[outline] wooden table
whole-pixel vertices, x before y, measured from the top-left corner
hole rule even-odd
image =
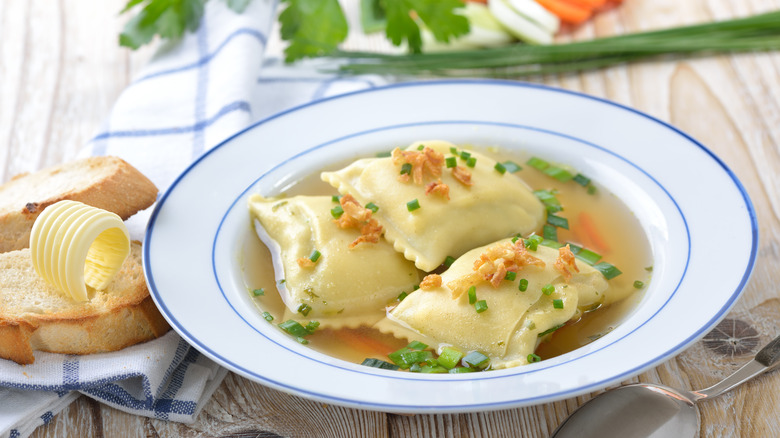
[[[700,342],[673,359],[631,381],[659,382],[684,389],[707,387],[732,371],[780,330],[780,198],[780,53],[707,57],[691,60],[650,62],[579,75],[546,77],[544,83],[599,96],[636,108],[684,130],[717,153],[743,182],[756,207],[761,236],[755,271],[741,299],[708,343]],[[133,54],[117,47],[116,37],[125,19],[116,15],[125,1],[55,2],[48,0],[3,0],[0,4],[0,182],[20,172],[30,171],[71,158],[97,131],[117,97],[151,55],[151,48]],[[236,436],[249,437],[298,436],[409,437],[422,436],[547,436],[567,415],[593,395],[531,407],[480,413],[405,416],[343,408],[288,395],[232,374],[228,376],[193,425],[183,425],[129,415],[82,397],[33,436]],[[780,0],[626,0],[624,5],[578,30],[571,38],[582,38],[728,18],[780,8]],[[780,437],[780,375],[773,374],[750,383],[718,399],[701,404],[702,436]],[[723,255],[728,258],[728,230],[723,230]]]

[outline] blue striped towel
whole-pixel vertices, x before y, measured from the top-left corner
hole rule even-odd
[[[144,70],[120,96],[102,130],[84,150],[82,155],[115,155],[123,158],[149,177],[164,191],[182,170],[203,153],[238,131],[279,111],[320,98],[380,85],[384,81],[377,77],[351,78],[319,73],[321,60],[285,66],[279,53],[265,53],[276,18],[277,0],[253,0],[243,14],[237,14],[227,8],[224,1],[209,1],[200,28],[180,41],[163,45]],[[191,423],[228,372],[207,358],[172,331],[159,339],[112,353],[83,356],[37,353],[34,365],[21,366],[9,361],[0,360],[0,437],[26,437],[38,426],[48,423],[57,413],[82,394],[123,411],[159,419]],[[133,238],[142,238],[150,209],[131,217],[127,224]]]

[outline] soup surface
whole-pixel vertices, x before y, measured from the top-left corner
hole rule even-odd
[[[599,254],[603,260],[617,267],[622,273],[609,279],[610,303],[580,311],[575,318],[542,339],[535,352],[539,359],[544,360],[572,351],[605,335],[629,315],[639,301],[650,280],[652,272],[652,259],[647,239],[637,219],[619,199],[597,183],[572,180],[568,178],[557,179],[554,172],[544,172],[534,167],[534,163],[545,162],[520,151],[509,151],[496,147],[481,147],[469,145],[457,145],[461,149],[477,151],[500,162],[519,163],[520,170],[510,168],[532,191],[545,190],[553,193],[564,209],[554,214],[568,220],[568,229],[556,227],[557,241],[576,245]],[[318,328],[302,342],[321,352],[351,362],[360,363],[369,357],[391,362],[387,355],[406,346],[409,341],[365,326],[354,328]],[[276,325],[290,316],[279,293],[269,250],[258,238],[244,243],[242,262],[247,289],[259,311]],[[280,197],[302,195],[339,195],[335,188],[321,180],[320,173],[305,176]],[[326,171],[342,168],[346,163],[336,163],[321,170]],[[567,168],[564,164],[552,164],[576,175],[576,170]],[[309,319],[297,314],[296,318],[304,326]],[[393,302],[383,304],[383,308],[392,309]],[[544,232],[541,227],[533,232],[541,236]],[[421,271],[420,279],[428,274]]]

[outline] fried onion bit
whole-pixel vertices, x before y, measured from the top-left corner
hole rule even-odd
[[[554,267],[562,274],[566,282],[569,282],[573,275],[569,269],[570,267],[574,272],[579,272],[574,254],[572,252],[568,243],[566,246],[559,248],[559,254],[554,263]]]
[[[437,274],[430,274],[425,276],[419,286],[423,290],[431,290],[440,287],[442,284],[442,277]]]
[[[462,166],[457,166],[452,169],[452,174],[454,178],[466,186],[472,186],[473,184],[471,179],[472,175],[469,170]]]
[[[437,179],[437,181],[429,183],[426,187],[425,194],[428,195],[432,193],[440,195],[448,200],[450,199],[449,194],[449,187],[447,184],[443,183],[441,179]]]
[[[441,175],[444,162],[444,155],[426,146],[422,151],[416,150],[402,150],[396,147],[392,152],[392,161],[396,165],[410,164],[412,167],[410,173],[403,173],[399,175],[399,179],[403,182],[408,182],[410,178],[410,174],[415,184],[419,185],[423,184],[426,173],[432,177],[437,178]]]
[[[505,278],[507,272],[518,272],[526,266],[534,266],[545,267],[545,262],[529,254],[522,239],[518,239],[514,244],[507,242],[494,245],[487,248],[474,263],[473,273],[450,282],[446,285],[452,290],[453,298],[459,297],[471,286],[482,280],[489,282],[493,287],[497,288]]]
[[[300,268],[310,268],[314,267],[316,263],[309,258],[307,257],[302,257],[297,259],[297,262]]]
[[[340,204],[344,212],[339,218],[333,221],[342,229],[356,228],[360,231],[361,235],[349,245],[350,250],[362,242],[371,243],[377,243],[383,232],[383,228],[376,219],[372,217],[373,212],[369,209],[361,206],[355,198],[351,194],[346,194],[340,198]]]

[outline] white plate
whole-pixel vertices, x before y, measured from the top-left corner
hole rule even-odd
[[[753,268],[757,246],[757,222],[749,197],[732,172],[710,151],[674,127],[632,109],[594,97],[538,85],[501,81],[478,80],[408,83],[335,97],[296,108],[255,124],[204,155],[177,179],[159,202],[151,217],[144,247],[144,267],[153,298],[174,329],[199,350],[223,366],[250,379],[287,392],[333,404],[392,412],[458,412],[508,408],[564,399],[615,384],[671,358],[707,333],[729,310],[740,295]],[[303,346],[261,318],[249,299],[241,271],[241,250],[244,240],[253,238],[246,201],[251,193],[273,194],[326,163],[433,138],[462,143],[501,145],[571,165],[617,194],[637,216],[650,241],[654,262],[653,278],[640,305],[613,332],[584,347],[558,357],[527,366],[490,372],[454,375],[427,375],[374,369],[326,356]]]

